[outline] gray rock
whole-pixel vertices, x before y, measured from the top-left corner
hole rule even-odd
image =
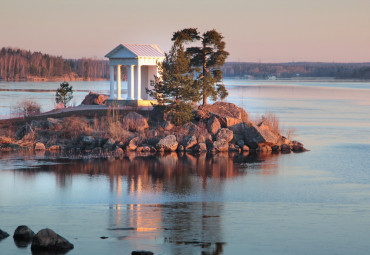
[[[242,150],[246,152],[246,151],[250,151],[250,148],[246,145],[245,144],[242,148]]]
[[[290,153],[291,151],[291,147],[287,144],[282,144],[280,147],[281,152],[284,153]]]
[[[55,129],[61,127],[61,120],[53,118],[47,118],[46,122],[45,123],[46,127],[49,129]]]
[[[138,137],[134,137],[136,138],[131,139],[128,145],[127,146],[127,150],[133,151],[136,150],[139,144],[140,138]]]
[[[161,123],[161,127],[165,130],[170,130],[175,126],[169,121],[164,121]]]
[[[0,229],[0,240],[1,240],[8,237],[10,235],[8,233],[3,231]]]
[[[223,139],[227,141],[228,142],[230,142],[233,138],[233,133],[230,129],[226,128],[223,128],[219,130],[216,136],[216,140],[219,140]]]
[[[104,143],[103,148],[103,149],[107,149],[109,150],[113,149],[114,143],[115,145],[115,140],[112,138],[110,138]]]
[[[192,135],[197,133],[198,131],[199,133],[200,128],[196,125],[195,124],[190,122],[191,123],[187,123],[183,125],[183,129],[185,134],[187,135],[190,134]]]
[[[126,128],[131,131],[143,131],[149,127],[148,123],[145,117],[135,112],[129,112],[123,119],[123,123]]]
[[[239,147],[239,146],[233,144],[229,144],[229,151],[231,151],[238,152],[240,148]]]
[[[20,226],[18,226],[14,233],[13,238],[16,240],[26,240],[24,241],[32,240],[35,234],[28,226],[22,225]]]
[[[34,147],[34,150],[39,151],[45,151],[46,149],[44,144],[40,142],[37,142]]]
[[[25,125],[24,125],[17,130],[15,134],[15,138],[19,140],[20,139],[21,139],[30,132],[34,131],[33,130],[31,126],[27,124]]]
[[[237,143],[238,146],[242,148],[245,144],[244,140],[238,140]]]
[[[261,153],[270,152],[272,151],[272,148],[270,146],[263,144],[264,145],[259,145],[257,149],[256,150],[256,151]]]
[[[198,143],[194,148],[195,151],[201,153],[199,152],[203,152],[207,151],[207,148],[206,143]]]
[[[213,144],[213,149],[219,152],[223,152],[228,151],[229,145],[228,147],[228,142],[224,139],[220,139],[216,141]]]
[[[45,124],[45,122],[41,121],[32,120],[30,123],[30,124],[33,129],[36,128],[43,128]]]
[[[95,138],[92,136],[83,136],[82,141],[83,145],[88,146],[93,146],[95,143]]]
[[[34,236],[31,247],[32,251],[42,250],[57,251],[67,251],[72,249],[75,247],[70,242],[53,231],[53,230],[47,228],[41,230]]]
[[[113,150],[114,155],[116,158],[120,158],[123,157],[124,153],[123,149],[118,147],[116,147],[114,151]]]
[[[197,144],[197,140],[195,136],[193,135],[189,136],[186,136],[184,139],[184,146],[185,150],[191,149],[191,148]]]
[[[303,144],[299,142],[295,141],[293,141],[292,151],[297,152],[303,152],[307,150],[305,149]]]
[[[177,147],[178,147],[178,143],[175,135],[169,135],[159,141],[156,146],[160,151],[176,151]]]
[[[215,135],[216,135],[219,130],[221,129],[221,125],[217,117],[214,116],[210,118],[207,122],[207,128],[210,134]]]
[[[255,144],[257,144],[264,143],[270,146],[272,146],[278,143],[280,137],[264,126],[262,129],[260,128],[256,125],[252,123],[247,124],[249,125],[245,125],[244,132],[244,141],[245,139],[247,145],[253,148]]]

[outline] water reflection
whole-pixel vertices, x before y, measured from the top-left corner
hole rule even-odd
[[[218,180],[221,186],[223,180],[240,176],[246,175],[250,172],[258,171],[261,174],[277,174],[277,158],[279,154],[252,154],[246,153],[242,154],[236,153],[203,154],[199,155],[183,154],[174,153],[157,155],[150,154],[146,155],[134,153],[130,153],[122,159],[112,160],[102,160],[98,159],[86,160],[52,159],[48,153],[42,157],[39,155],[28,155],[27,164],[16,170],[17,173],[21,173],[26,178],[32,177],[40,173],[45,172],[55,175],[57,185],[61,188],[67,188],[73,184],[74,176],[84,176],[89,178],[105,176],[109,181],[109,188],[111,193],[119,196],[123,191],[125,186],[127,194],[142,193],[147,192],[152,193],[163,192],[167,192],[175,194],[188,194],[194,191],[196,183],[201,182],[202,189],[207,189],[208,182]],[[2,159],[2,165],[6,162],[10,165],[15,162],[21,161],[13,158],[12,160]]]
[[[148,240],[164,242],[168,246],[167,254],[222,254],[224,245],[226,245],[222,231],[222,226],[223,204],[217,203],[207,203],[173,203],[149,205],[142,204],[116,205],[110,207],[111,212],[109,220],[109,230],[116,239],[123,241],[129,241],[134,242],[140,240]]]

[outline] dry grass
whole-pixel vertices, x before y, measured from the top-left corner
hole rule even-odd
[[[73,117],[68,117],[64,118],[62,125],[63,125],[62,133],[65,137],[74,138],[75,138],[82,135],[90,135],[94,132],[90,125],[88,120],[84,117],[80,117],[72,116]]]

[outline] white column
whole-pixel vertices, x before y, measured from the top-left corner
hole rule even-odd
[[[114,97],[114,66],[112,65],[110,65],[110,98],[108,99],[113,99]]]
[[[141,97],[141,65],[138,64],[135,69],[136,73],[135,71],[135,99],[138,100],[142,100]]]
[[[127,100],[133,100],[134,98],[134,69],[134,65],[129,65],[127,70],[128,76],[127,86],[128,90]]]
[[[121,65],[117,65],[117,100],[121,100],[122,99],[121,96]]]

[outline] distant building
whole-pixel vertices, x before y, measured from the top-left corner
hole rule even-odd
[[[154,80],[154,75],[158,75],[157,64],[158,62],[162,62],[164,58],[164,52],[160,49],[158,45],[142,44],[121,44],[104,56],[109,58],[110,72],[110,97],[108,101],[108,105],[121,105],[144,106],[150,106],[153,100],[146,92],[146,88],[151,88],[151,80]],[[127,88],[127,98],[123,99],[121,93],[121,66],[126,64],[127,68],[128,85]],[[116,78],[114,74],[116,68]]]

